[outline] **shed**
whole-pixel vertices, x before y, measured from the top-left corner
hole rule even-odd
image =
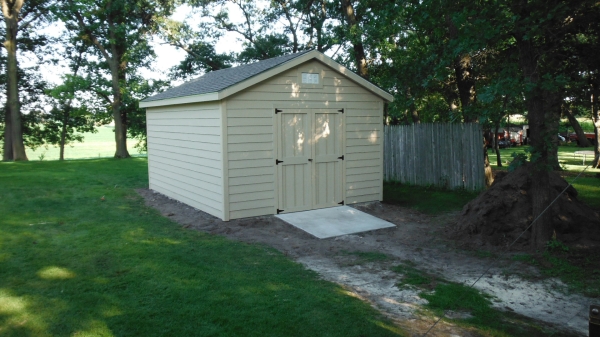
[[[383,104],[394,99],[391,95],[318,51],[306,51],[212,72],[139,102],[141,107],[146,108],[149,176],[149,185],[151,189],[224,220],[263,215],[302,211],[360,202],[382,200],[383,166]]]

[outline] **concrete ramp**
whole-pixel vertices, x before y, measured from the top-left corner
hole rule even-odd
[[[308,211],[275,215],[280,219],[320,239],[374,230],[384,228],[394,227],[395,225],[391,223],[370,215],[348,206],[342,206]]]

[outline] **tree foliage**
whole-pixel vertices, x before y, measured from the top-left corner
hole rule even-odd
[[[75,32],[74,43],[82,42],[89,47],[86,51],[98,60],[96,64],[97,69],[104,75],[110,76],[110,95],[105,91],[106,86],[102,84],[102,76],[97,77],[96,93],[110,102],[115,126],[115,139],[116,147],[115,158],[125,158],[130,156],[127,149],[127,134],[130,121],[126,104],[126,91],[129,78],[134,75],[139,67],[148,66],[155,55],[148,41],[149,35],[156,32],[159,21],[171,14],[175,4],[169,0],[138,0],[134,1],[116,0],[91,1],[85,0],[61,0],[59,8],[56,13],[65,24],[69,31]]]

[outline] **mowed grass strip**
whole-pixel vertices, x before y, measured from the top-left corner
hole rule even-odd
[[[0,163],[0,322],[0,335],[5,336],[395,336],[404,334],[367,304],[349,295],[339,286],[319,279],[317,275],[272,249],[262,246],[246,244],[182,228],[146,206],[133,189],[147,187],[147,162],[143,157],[125,160],[103,159],[60,162]]]
[[[83,143],[76,142],[66,146],[64,155],[66,160],[90,158],[98,159],[99,158],[114,157],[115,151],[115,140],[114,127],[108,126],[101,126],[97,128],[95,133],[80,133],[84,138]],[[60,156],[60,149],[56,146],[48,145],[39,147],[34,150],[30,148],[25,148],[29,161],[50,160],[58,160]],[[136,147],[138,140],[129,138],[127,141],[127,147],[130,155],[136,157],[145,156],[145,152],[141,155]]]

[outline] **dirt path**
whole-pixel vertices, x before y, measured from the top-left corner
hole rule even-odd
[[[418,296],[418,291],[407,289],[399,289],[396,285],[402,277],[389,269],[402,262],[412,261],[419,269],[451,281],[471,284],[489,267],[488,273],[474,287],[496,297],[493,306],[510,311],[541,321],[544,325],[575,335],[587,336],[587,307],[595,301],[576,294],[568,295],[556,290],[562,287],[559,281],[536,278],[537,271],[530,267],[502,258],[499,263],[476,254],[455,249],[453,243],[445,239],[444,230],[453,217],[448,215],[443,217],[431,217],[394,205],[375,203],[353,206],[358,209],[393,223],[398,227],[320,240],[272,216],[255,217],[224,222],[212,216],[152,191],[144,189],[138,191],[148,205],[185,227],[228,237],[232,239],[252,243],[262,243],[273,247],[320,274],[325,279],[340,284],[352,294],[369,302],[394,321],[416,336],[424,333],[432,325],[432,318],[420,315],[416,312],[425,301]],[[428,336],[477,336],[477,333],[460,328],[449,323],[439,323]],[[351,252],[379,252],[389,256],[386,260],[369,262],[361,261],[360,257]]]

